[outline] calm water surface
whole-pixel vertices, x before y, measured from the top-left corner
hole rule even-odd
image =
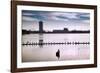
[[[22,45],[22,62],[32,62],[47,61],[55,61],[70,60],[78,60],[89,59],[90,57],[90,45],[88,44],[84,44],[74,45],[76,44],[72,45],[73,44],[69,45],[65,44],[61,45],[56,44],[54,45],[43,45],[42,47],[39,45]],[[27,35],[23,35],[22,38],[22,43],[29,43],[27,42],[34,43],[39,42],[39,40],[43,40],[44,43],[55,42],[88,42],[90,41],[90,37],[89,39],[90,35],[88,34],[41,34],[43,35],[39,34],[25,34]],[[59,48],[60,52],[60,56],[59,60],[56,56],[56,53]]]

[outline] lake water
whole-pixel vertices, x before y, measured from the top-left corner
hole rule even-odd
[[[90,57],[90,45],[88,44],[69,44],[71,45],[65,44],[51,44],[53,45],[47,44],[49,45],[41,45],[43,46],[39,45],[22,45],[22,62],[32,62],[47,61],[56,61],[71,60],[82,60],[89,59]],[[58,42],[58,43],[61,42],[59,43],[66,42],[90,42],[90,35],[88,34],[26,34],[22,36],[22,44],[25,43],[39,43],[39,40],[43,40],[43,43]],[[56,52],[57,52],[59,48],[60,52],[60,56],[59,60],[57,56],[56,57]]]

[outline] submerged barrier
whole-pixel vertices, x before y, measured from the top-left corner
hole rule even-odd
[[[27,43],[22,43],[22,45],[78,45],[82,44],[85,45],[89,45],[91,43],[89,42],[25,42]]]

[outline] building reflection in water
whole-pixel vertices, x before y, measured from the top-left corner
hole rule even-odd
[[[43,34],[39,34],[39,47],[42,48],[43,46]]]

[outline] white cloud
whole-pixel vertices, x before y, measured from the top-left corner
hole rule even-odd
[[[88,20],[83,20],[84,23],[86,23],[90,24],[90,21]]]
[[[25,15],[30,16],[36,15],[37,14],[29,13],[24,13],[24,11],[22,15],[25,16]]]
[[[67,18],[78,18],[77,15],[77,13],[66,13],[60,12],[62,13],[55,12],[50,15],[55,16],[61,16]]]
[[[25,16],[23,16],[22,19],[24,21],[39,21],[35,18]]]

